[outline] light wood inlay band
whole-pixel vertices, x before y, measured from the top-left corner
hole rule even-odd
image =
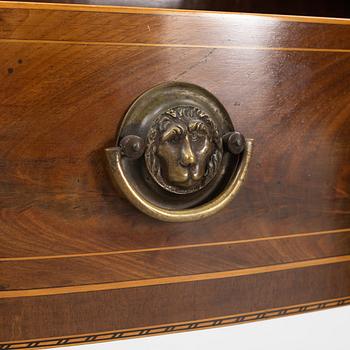
[[[208,273],[169,277],[117,282],[94,284],[60,287],[22,290],[0,291],[0,299],[38,296],[77,293],[101,291],[106,290],[132,288],[159,285],[200,281],[227,278],[273,272],[303,268],[337,263],[348,262],[350,261],[350,255],[309,260],[303,261],[265,266],[235,270],[224,271]]]
[[[135,47],[154,47],[187,48],[219,49],[241,50],[266,51],[276,51],[299,52],[304,52],[325,53],[329,52],[336,53],[350,53],[350,49],[339,49],[317,48],[310,48],[288,47],[261,47],[239,46],[217,45],[203,45],[181,44],[172,44],[150,43],[135,43],[113,42],[78,41],[56,40],[47,40],[19,39],[0,39],[0,43],[7,43],[40,44],[77,45],[85,45],[83,46],[91,45],[100,46]]]
[[[62,259],[67,258],[99,256],[115,255],[135,253],[150,252],[184,249],[221,246],[250,243],[266,241],[271,241],[289,239],[335,234],[342,233],[350,233],[350,228],[346,228],[344,229],[339,229],[313,232],[284,235],[272,236],[238,240],[234,241],[229,241],[213,242],[193,244],[172,246],[159,247],[139,249],[135,249],[98,252],[79,253],[56,255],[39,256],[17,257],[6,257],[0,258],[0,262],[15,261],[40,260],[49,259]]]

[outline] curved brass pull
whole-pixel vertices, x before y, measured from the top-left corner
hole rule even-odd
[[[235,131],[228,113],[219,101],[211,93],[200,87],[189,83],[170,82],[150,89],[138,98],[130,108],[124,118],[118,134],[116,147],[106,149],[108,168],[115,187],[121,190],[128,200],[140,210],[148,215],[163,221],[181,222],[198,220],[218,212],[234,198],[245,178],[252,151],[253,140],[244,138],[239,132]]]
[[[247,138],[245,149],[238,170],[231,178],[225,189],[216,197],[207,203],[191,209],[179,210],[169,210],[156,205],[151,202],[135,189],[133,185],[128,180],[127,176],[124,171],[121,160],[122,158],[121,148],[112,148],[106,149],[106,154],[109,166],[110,174],[116,186],[121,189],[128,200],[141,211],[150,216],[162,221],[173,222],[186,222],[198,220],[212,215],[223,209],[226,205],[230,203],[238,192],[245,179],[252,153],[253,144],[253,140]]]

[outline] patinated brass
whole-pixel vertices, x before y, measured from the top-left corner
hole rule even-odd
[[[237,155],[244,151],[245,145],[245,140],[244,136],[240,133],[236,131],[234,132],[230,132],[223,136],[223,140],[224,142],[227,146],[228,151],[229,151],[233,154]]]
[[[246,140],[241,134],[234,130],[231,120],[225,109],[215,97],[203,88],[189,83],[170,82],[150,89],[137,99],[125,115],[117,136],[117,147],[105,149],[111,177],[114,183],[137,208],[149,215],[163,221],[193,221],[214,214],[230,202],[238,191],[245,177],[252,150],[252,140]]]
[[[120,141],[119,146],[121,150],[121,154],[128,157],[129,158],[134,159],[138,159],[144,154],[145,148],[145,142],[141,137],[134,135],[129,135],[127,136],[126,136]]]
[[[210,216],[218,212],[230,203],[237,194],[243,183],[246,177],[249,163],[252,155],[253,140],[247,138],[246,147],[240,166],[235,174],[233,174],[227,185],[220,194],[204,204],[190,209],[176,210],[170,209],[156,205],[147,199],[130,184],[123,169],[121,152],[119,148],[114,148],[106,149],[106,155],[110,167],[109,169],[115,186],[120,187],[128,200],[142,212],[158,220],[169,222],[187,222],[199,220]]]
[[[147,143],[145,157],[147,168],[155,181],[162,187],[171,192],[179,194],[184,194],[197,191],[205,186],[213,179],[217,172],[221,163],[223,151],[222,139],[215,121],[197,107],[191,106],[177,106],[166,111],[154,120],[147,136]]]

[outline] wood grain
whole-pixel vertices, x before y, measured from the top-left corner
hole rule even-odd
[[[0,3],[0,324],[0,341],[5,349],[55,345],[65,345],[74,334],[74,343],[102,340],[96,334],[106,337],[141,336],[166,323],[166,332],[179,330],[175,324],[187,329],[217,317],[222,325],[226,316],[243,314],[240,321],[262,317],[260,311],[278,309],[277,316],[297,305],[296,312],[321,307],[341,305],[350,295],[349,275],[350,229],[350,45],[350,20],[287,18],[163,10],[24,4]],[[116,194],[105,169],[104,148],[114,144],[117,126],[131,103],[145,90],[165,81],[187,81],[207,88],[224,104],[238,130],[255,141],[255,150],[246,183],[233,203],[220,214],[194,224],[164,223],[145,216]]]
[[[146,252],[156,252],[181,249],[187,249],[205,247],[215,247],[259,242],[263,242],[279,240],[290,239],[305,237],[309,238],[317,236],[318,240],[323,238],[320,236],[342,233],[348,233],[350,230],[350,229],[342,229],[321,231],[302,233],[262,237],[256,238],[236,240],[237,241],[221,241],[202,243],[166,246],[135,249],[95,252],[56,255],[36,256],[10,257],[1,257],[0,262],[17,261],[22,261],[56,259],[79,257],[103,256]]]
[[[0,299],[0,306],[3,314],[8,316],[0,319],[0,339],[10,341],[75,335],[88,333],[93,334],[100,332],[131,329],[146,325],[150,327],[166,324],[171,325],[181,322],[190,322],[210,318],[218,318],[236,314],[247,313],[272,308],[287,308],[292,305],[309,303],[331,299],[348,297],[350,288],[350,263],[340,263],[271,273],[220,279],[135,288],[94,292],[20,298]]]
[[[164,334],[182,332],[190,330],[205,329],[211,327],[217,327],[231,325],[235,325],[248,322],[264,320],[289,315],[296,315],[300,313],[310,312],[347,305],[350,305],[350,297],[348,298],[339,298],[319,301],[315,303],[309,303],[294,305],[288,307],[260,310],[255,312],[230,315],[225,317],[204,319],[190,322],[186,322],[171,324],[166,324],[145,328],[137,328],[125,330],[115,330],[108,332],[98,332],[93,334],[73,335],[66,337],[55,337],[22,341],[10,342],[2,346],[11,349],[26,349],[36,347],[49,347],[82,344],[88,344],[94,342],[103,342],[118,339],[126,339],[136,337],[143,337],[153,335],[160,335]]]
[[[331,264],[349,262],[350,260],[350,255],[341,256],[326,258],[303,261],[298,261],[282,264],[275,264],[271,266],[262,266],[251,268],[245,268],[233,270],[226,270],[218,272],[209,272],[197,274],[170,276],[158,278],[152,278],[101,283],[91,283],[80,285],[43,288],[19,290],[3,291],[0,292],[0,299],[45,296],[104,291],[137,288],[144,287],[185,283],[200,281],[213,280],[244,276],[263,274],[279,271],[298,269],[305,267],[309,267],[327,265]]]
[[[206,13],[170,10],[138,9],[133,8],[119,9],[111,8],[112,13],[105,7],[90,8],[85,6],[63,5],[24,4],[19,4],[18,8],[14,10],[12,4],[0,3],[2,27],[0,33],[2,39],[52,40],[90,42],[142,43],[155,44],[167,44],[248,46],[255,47],[292,47],[350,49],[350,35],[349,20],[329,20],[331,23],[318,23],[323,19],[317,19],[309,24],[306,20],[299,21],[297,17],[291,17],[288,21],[272,16],[255,16],[219,13]],[[274,35],[278,32],[284,35]]]
[[[2,235],[0,250],[2,257],[42,255],[128,249],[203,242],[233,240],[349,227],[349,178],[350,174],[348,138],[350,125],[348,121],[350,88],[346,78],[350,71],[350,55],[342,53],[312,53],[258,52],[254,51],[163,48],[127,48],[103,47],[98,50],[88,46],[7,43],[0,59],[2,67],[11,67],[21,58],[23,63],[17,63],[13,73],[2,71],[4,84],[0,87],[1,107],[0,153],[1,157],[0,206],[4,215],[0,224]],[[113,145],[117,124],[133,100],[146,89],[164,81],[179,79],[199,84],[216,94],[231,114],[235,125],[246,135],[255,139],[256,145],[246,184],[232,205],[213,220],[208,219],[195,225],[158,223],[138,212],[124,200],[117,197],[105,169],[104,147]]]
[[[156,250],[125,253],[105,256],[71,257],[55,259],[46,259],[0,262],[0,268],[2,272],[0,291],[0,299],[6,296],[11,296],[20,291],[32,289],[32,293],[64,293],[75,289],[65,289],[54,291],[39,291],[38,288],[49,288],[77,286],[76,290],[81,290],[82,286],[89,289],[89,284],[110,284],[104,287],[109,290],[117,282],[118,288],[150,283],[154,284],[172,281],[187,279],[194,279],[194,275],[203,280],[208,273],[210,278],[219,278],[216,274],[220,271],[230,271],[228,276],[256,273],[256,269],[266,272],[265,268],[273,270],[275,265],[282,265],[278,269],[287,269],[283,264],[292,264],[297,261],[298,267],[306,266],[312,260],[311,264],[316,264],[315,259],[324,259],[327,264],[329,259],[346,259],[350,254],[350,234],[348,233],[274,240],[268,241],[202,247],[182,248],[158,251]]]

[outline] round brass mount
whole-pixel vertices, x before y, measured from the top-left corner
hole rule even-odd
[[[193,221],[214,214],[228,204],[237,193],[245,177],[252,150],[252,140],[248,139],[234,129],[231,119],[222,104],[208,91],[194,84],[179,82],[169,82],[154,87],[142,94],[131,106],[125,116],[119,129],[115,147],[105,149],[110,173],[114,183],[137,208],[149,215],[163,221]]]

